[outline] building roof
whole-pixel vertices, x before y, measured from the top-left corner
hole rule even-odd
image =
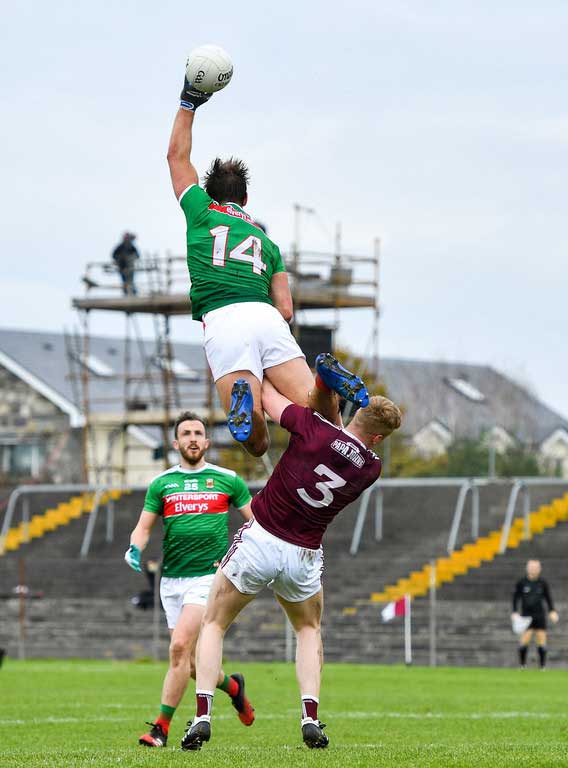
[[[490,366],[463,363],[383,358],[380,362],[380,377],[386,386],[390,397],[405,408],[404,433],[414,434],[434,420],[442,423],[456,438],[476,438],[496,426],[504,429],[523,444],[537,445],[558,428],[568,428],[568,420],[542,402],[525,387]]]
[[[404,408],[403,432],[412,436],[436,419],[456,437],[477,438],[484,432],[498,425],[524,444],[538,445],[557,429],[568,429],[568,420],[547,406],[520,384],[489,366],[447,362],[382,358],[380,362],[380,377],[392,399]],[[0,329],[0,364],[10,369],[66,412],[79,424],[83,403],[81,349],[80,340],[61,333]],[[118,413],[123,411],[125,339],[91,336],[89,350],[93,374],[88,378],[92,412]],[[176,384],[181,407],[190,409],[205,406],[209,391],[206,360],[201,345],[173,342],[172,349],[179,366]],[[150,408],[162,405],[161,369],[154,342],[144,341],[139,343],[130,341],[130,374],[139,378],[131,387],[131,393]],[[144,371],[150,372],[145,381]]]

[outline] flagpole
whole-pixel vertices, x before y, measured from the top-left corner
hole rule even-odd
[[[404,629],[405,651],[405,665],[411,665],[412,663],[411,630],[411,602],[410,595],[406,594],[404,598],[405,602]]]
[[[430,565],[430,584],[429,621],[430,647],[430,666],[435,667],[437,663],[436,634],[436,561],[432,558]]]

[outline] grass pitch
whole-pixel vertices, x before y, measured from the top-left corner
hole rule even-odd
[[[188,766],[250,768],[319,765],[327,768],[359,766],[469,766],[477,768],[568,766],[568,672],[437,668],[437,669],[327,664],[319,710],[332,743],[327,751],[311,751],[302,745],[299,728],[299,699],[292,665],[280,664],[225,665],[228,671],[243,670],[247,681],[247,691],[256,710],[257,720],[251,728],[241,726],[225,694],[216,692],[212,741],[197,753],[183,753],[178,747],[186,721],[193,714],[193,685],[173,721],[167,749],[149,749],[138,746],[137,739],[157,713],[165,665],[149,663],[32,661],[19,662],[8,659],[0,673],[0,763],[3,768],[80,768]]]

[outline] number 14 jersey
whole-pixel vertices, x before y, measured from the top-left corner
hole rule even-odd
[[[187,221],[187,261],[191,282],[190,294],[193,320],[201,320],[205,313],[226,305],[241,302],[263,302],[271,304],[270,291],[272,276],[277,273],[286,271],[278,248],[242,208],[234,203],[217,204],[199,185],[192,185],[181,194],[179,200]]]
[[[281,539],[305,548],[318,549],[325,530],[336,515],[378,479],[381,471],[381,460],[345,429],[337,427],[312,410],[291,403],[283,412],[279,423],[291,433],[290,442],[266,485],[253,499],[252,508],[255,518],[264,529]]]

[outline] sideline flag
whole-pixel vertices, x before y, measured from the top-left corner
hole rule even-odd
[[[385,623],[394,619],[395,617],[404,616],[406,612],[406,600],[404,597],[389,603],[381,610],[382,621]]]
[[[389,603],[382,609],[381,614],[383,623],[389,622],[397,617],[404,617],[404,633],[405,663],[408,665],[412,664],[411,620],[411,600],[409,595],[405,595],[403,598]]]

